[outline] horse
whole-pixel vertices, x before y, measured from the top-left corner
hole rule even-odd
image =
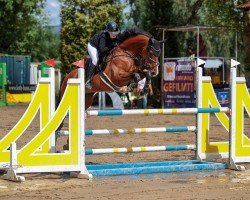
[[[149,85],[151,77],[158,75],[159,71],[158,69],[159,65],[159,57],[161,53],[161,44],[165,41],[158,41],[152,37],[149,33],[135,29],[125,30],[119,37],[118,40],[118,44],[104,60],[105,66],[103,71],[97,66],[98,73],[93,76],[91,89],[85,88],[85,109],[89,108],[93,102],[94,94],[97,92],[105,91],[107,92],[116,91],[122,93],[126,93],[132,91],[137,85],[140,80],[145,77],[147,78],[147,85]],[[59,92],[59,102],[62,97],[66,88],[68,79],[78,77],[78,71],[79,70],[75,69],[63,78]]]

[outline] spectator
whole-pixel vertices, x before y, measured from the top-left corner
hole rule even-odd
[[[143,91],[144,87],[145,87],[146,79],[147,78],[143,78],[142,80],[138,82],[138,85],[136,89],[136,92],[138,95],[137,108],[142,109],[146,109],[147,107],[147,98],[149,92],[149,95],[153,95],[153,92],[151,83],[150,82],[148,90],[150,91]]]
[[[189,56],[194,55],[196,56],[194,57],[207,57],[207,47],[201,35],[199,33],[199,53],[197,56],[197,45],[194,45],[198,42],[196,42],[197,41],[197,37],[198,35],[195,36],[195,37],[195,43],[194,42],[193,44],[191,40],[188,40],[188,52]]]
[[[130,106],[132,106],[130,98],[130,94],[128,93],[121,93],[117,92],[117,94],[121,97],[123,101],[125,100],[124,97],[126,97],[127,101],[127,108],[129,109],[133,108]]]
[[[201,35],[199,33],[199,51],[197,56],[197,44],[196,46],[197,42],[198,36],[196,33],[195,38],[195,43],[191,43],[193,42],[190,40],[188,40],[188,45],[187,43],[188,48],[188,52],[189,56],[200,57],[205,57],[209,56],[207,54],[207,47]],[[203,74],[201,75],[205,76],[206,74],[204,66],[206,64],[204,64],[200,66],[203,70]]]

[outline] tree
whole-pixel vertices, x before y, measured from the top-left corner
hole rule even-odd
[[[151,33],[156,39],[161,40],[162,38],[162,34],[163,30],[161,29],[171,26],[175,26],[179,24],[179,22],[173,14],[173,6],[176,1],[168,0],[128,0],[131,7],[131,17],[133,17],[135,25],[142,29]],[[179,52],[178,34],[166,34],[166,39],[167,39],[165,47],[165,55],[172,56],[177,56],[175,52]],[[153,79],[154,95],[153,99],[157,99],[158,102],[154,103],[156,107],[162,106],[160,101],[161,97],[161,76],[157,76],[159,77]]]
[[[140,27],[150,32],[159,39],[157,35],[157,27],[169,27],[191,25],[204,25],[216,27],[221,27],[209,32],[201,33],[207,44],[209,52],[209,56],[217,56],[226,57],[226,60],[235,56],[235,33],[238,32],[239,39],[241,38],[244,25],[242,24],[248,24],[244,27],[249,27],[249,18],[247,20],[246,14],[244,14],[236,8],[236,4],[246,2],[246,0],[237,0],[239,1],[231,0],[191,0],[187,1],[179,0],[172,1],[168,0],[163,1],[159,0],[128,0],[131,6],[132,13],[131,16],[134,20],[135,25]],[[186,47],[187,39],[191,37],[194,38],[194,33],[186,32],[182,33],[178,32],[166,32],[165,35],[167,39],[165,47],[165,57],[173,57],[186,56]],[[246,64],[249,59],[249,52],[245,59]],[[240,49],[238,55],[246,54]],[[159,88],[160,82],[158,81],[156,88]],[[247,47],[249,43],[245,42]],[[237,46],[242,49],[241,45]],[[249,30],[245,32],[249,34]],[[159,35],[162,32],[158,32]],[[249,42],[250,40],[244,40]]]
[[[103,30],[108,21],[113,20],[120,24],[121,24],[122,20],[122,8],[121,4],[117,1],[112,0],[88,0],[84,1],[74,0],[62,0],[61,17],[62,21],[61,40],[61,47],[60,52],[63,72],[69,72],[72,68],[71,63],[82,58],[87,55],[87,44],[90,38],[95,33]]]
[[[249,8],[248,11],[243,11],[244,24],[243,25],[243,37],[242,35],[243,44],[244,58],[243,56],[246,72],[247,70],[248,78],[248,84],[250,80],[250,56],[249,58],[250,52],[250,45],[249,47],[250,41],[250,19]]]
[[[202,34],[207,44],[209,51],[209,56],[217,56],[226,57],[226,60],[235,56],[235,39],[236,31],[238,34],[238,55],[242,55],[239,60],[249,63],[245,65],[245,69],[250,68],[249,54],[246,54],[248,43],[247,44],[249,32],[249,15],[236,8],[237,4],[245,3],[248,0],[219,0],[221,1],[213,0],[193,0],[187,1],[179,0],[171,1],[151,0],[153,1],[145,0],[146,1],[138,0],[129,0],[130,4],[132,7],[132,17],[134,18],[135,24],[148,30],[150,30],[154,27],[163,25],[170,26],[201,25],[213,26],[218,28]],[[187,38],[192,36],[195,34],[185,33],[165,33],[168,39],[165,51],[168,57],[177,56],[185,56],[185,45]],[[243,38],[245,46],[243,51],[242,39]]]
[[[31,46],[32,52],[30,53],[33,59],[34,60],[39,61],[43,61],[49,58],[52,58],[59,59],[60,38],[60,35],[55,33],[53,33],[52,27],[46,24],[42,25],[38,25],[36,29],[36,33],[34,36],[33,48]]]
[[[45,0],[27,0],[23,1],[15,0],[0,0],[0,28],[1,32],[0,43],[0,52],[10,54],[32,54],[33,48],[36,44],[37,29],[39,26],[40,22],[37,16],[39,16],[42,12],[42,10]]]

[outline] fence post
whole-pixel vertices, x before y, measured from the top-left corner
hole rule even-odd
[[[2,98],[0,102],[0,106],[6,106],[7,104],[6,93],[7,77],[7,70],[6,63],[0,63],[0,86],[2,89]]]

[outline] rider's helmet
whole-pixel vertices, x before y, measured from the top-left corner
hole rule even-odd
[[[115,22],[109,22],[106,26],[106,31],[109,33],[110,37],[114,39],[115,38],[116,38],[119,33],[119,31],[118,24]]]
[[[109,32],[119,32],[118,24],[115,22],[109,22],[106,26],[106,30]]]

